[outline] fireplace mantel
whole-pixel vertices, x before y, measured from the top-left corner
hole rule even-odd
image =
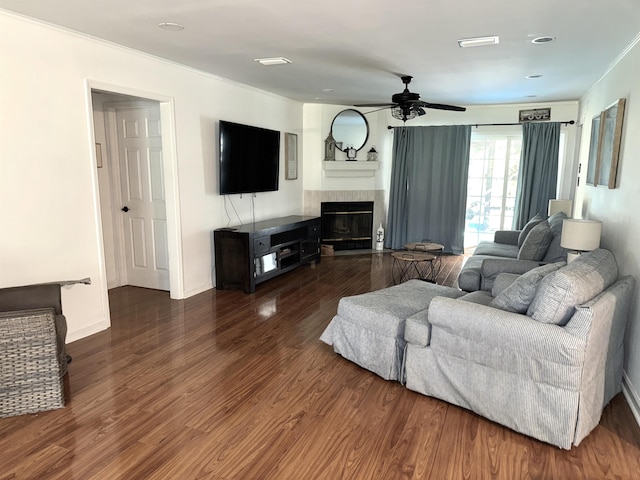
[[[326,177],[371,177],[375,176],[375,172],[379,169],[380,163],[379,161],[324,161],[323,166]]]

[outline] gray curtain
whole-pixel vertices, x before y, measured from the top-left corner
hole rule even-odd
[[[463,253],[467,181],[469,161],[471,125],[454,126],[400,127],[394,130],[394,137],[388,225],[385,247],[401,250],[407,242],[418,242],[427,239],[444,245],[445,251],[453,253]]]
[[[513,229],[521,229],[532,216],[539,212],[545,218],[548,210],[548,200],[556,197],[560,128],[560,122],[533,122],[523,124],[523,138],[516,196],[516,201],[513,224]]]

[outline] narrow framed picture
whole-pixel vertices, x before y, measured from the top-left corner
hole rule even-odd
[[[97,168],[102,168],[103,166],[102,153],[101,144],[99,143],[95,143],[96,155],[96,162]]]
[[[601,128],[600,159],[597,180],[597,184],[606,186],[610,189],[616,188],[617,169],[621,143],[623,122],[625,105],[625,98],[620,98],[601,113],[601,119],[602,124]]]
[[[298,166],[297,143],[297,134],[289,133],[285,133],[285,180],[293,180],[297,179],[298,175]]]
[[[600,135],[601,113],[600,113],[592,118],[591,129],[589,153],[588,159],[586,183],[593,186],[597,185],[597,171],[600,139]]]

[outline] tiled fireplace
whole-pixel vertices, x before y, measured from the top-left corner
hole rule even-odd
[[[384,214],[386,210],[385,204],[386,199],[384,190],[304,190],[304,214],[311,216],[322,216],[322,204],[329,203],[342,203],[353,204],[349,208],[356,206],[358,211],[362,211],[361,204],[366,203],[372,206],[367,208],[372,211],[370,223],[365,223],[368,228],[368,233],[363,233],[361,229],[362,225],[357,225],[360,232],[355,238],[363,238],[361,241],[361,246],[349,246],[342,247],[334,246],[334,249],[345,248],[343,249],[361,248],[371,249],[373,244],[370,239],[375,237],[375,231],[381,222],[386,228],[386,220]],[[323,225],[322,239],[331,238],[325,235],[325,229]],[[348,227],[338,225],[338,229],[343,229]],[[368,242],[366,246],[362,246],[363,242]],[[363,240],[366,236],[368,240]]]

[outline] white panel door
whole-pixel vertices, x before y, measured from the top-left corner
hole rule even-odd
[[[159,107],[145,107],[141,108],[116,108],[118,152],[121,186],[127,284],[135,286],[164,290],[169,290],[168,248],[167,239],[165,197],[162,163],[162,144]]]

